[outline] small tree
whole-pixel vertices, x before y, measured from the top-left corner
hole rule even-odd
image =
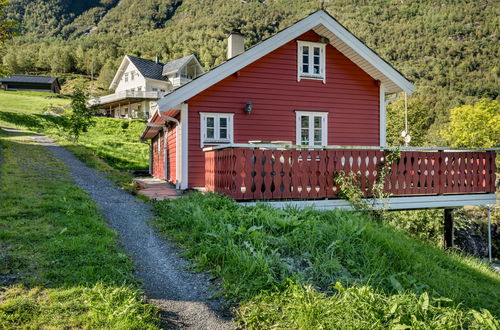
[[[79,137],[82,132],[87,132],[88,128],[95,125],[95,121],[93,117],[97,110],[98,105],[87,106],[87,98],[85,94],[81,89],[77,89],[74,93],[71,98],[72,100],[71,104],[72,110],[72,114],[70,115],[68,129],[69,127],[69,132],[75,142],[77,141]]]
[[[442,135],[450,142],[452,147],[486,148],[493,147],[497,147],[500,143],[500,103],[495,100],[481,99],[473,105],[465,105],[460,107],[454,108],[450,110],[450,124],[442,131]]]

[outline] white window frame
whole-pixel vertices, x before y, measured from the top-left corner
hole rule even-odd
[[[126,73],[124,75],[124,81],[127,82],[129,81],[129,75],[130,74]]]
[[[322,127],[321,146],[325,146],[328,145],[328,112],[312,111],[296,111],[296,144],[301,146],[301,128],[302,130],[301,121],[301,116],[310,116],[309,123],[309,146],[314,147],[321,147],[314,145],[314,120],[311,120],[311,117],[319,116],[322,117]]]
[[[297,41],[297,52],[298,56],[297,61],[297,81],[299,82],[303,79],[308,79],[321,80],[326,84],[326,55],[326,44],[306,41]],[[309,47],[309,66],[311,71],[313,67],[313,51],[314,47],[320,48],[320,74],[306,73],[302,73],[303,67],[303,58],[302,54],[304,45],[305,46]]]
[[[200,144],[201,148],[207,145],[232,144],[234,140],[234,132],[233,134],[234,126],[234,113],[220,113],[204,112],[200,112]],[[210,138],[210,139],[206,137],[207,127],[207,118],[215,117],[214,138]],[[220,132],[219,128],[220,122],[219,118],[227,118],[228,125],[227,130],[227,138],[223,139],[219,137]]]

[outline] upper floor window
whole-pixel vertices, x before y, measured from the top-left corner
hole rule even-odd
[[[153,93],[154,92],[157,92],[158,90],[158,88],[152,88]]]
[[[124,81],[127,82],[128,82],[128,76],[129,78],[128,73],[125,73],[124,76]]]
[[[135,74],[134,72],[133,72],[131,72],[130,76],[131,74],[131,79],[133,82]]]
[[[200,135],[201,143],[201,148],[208,144],[213,145],[218,144],[229,143],[233,143],[233,120],[234,114],[220,113],[200,113],[200,117],[201,123],[200,127],[201,129]]]
[[[302,41],[298,41],[298,82],[302,79],[321,79],[324,83],[326,82],[325,65],[325,44],[321,43],[310,42]]]

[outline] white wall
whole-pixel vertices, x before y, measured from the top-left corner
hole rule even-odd
[[[120,80],[115,92],[118,92],[128,90],[137,90],[137,87],[142,87],[142,91],[145,91],[146,85],[146,79],[142,76],[134,65],[130,61]],[[128,80],[126,83],[124,78],[126,73],[128,73]],[[131,74],[134,73],[134,80],[131,79]]]

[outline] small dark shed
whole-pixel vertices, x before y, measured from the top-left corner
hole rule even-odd
[[[38,91],[45,92],[60,93],[61,88],[57,77],[48,76],[28,75],[14,75],[0,79],[0,84],[4,90],[11,91]]]

